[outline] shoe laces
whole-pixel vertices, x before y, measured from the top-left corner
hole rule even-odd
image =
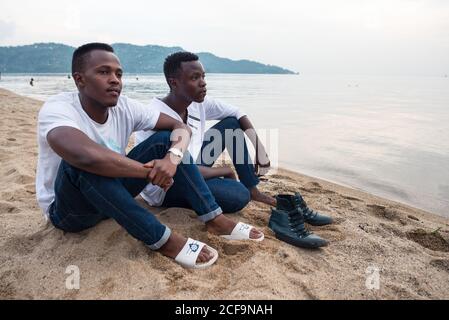
[[[304,216],[307,220],[316,218],[318,214],[319,213],[315,211],[308,208],[305,208],[305,210],[303,210],[304,214]]]
[[[312,234],[309,230],[305,227],[303,215],[297,210],[295,210],[288,213],[289,221],[291,228],[291,230],[301,237],[306,237]]]
[[[308,207],[305,201],[299,196],[295,197],[294,196],[295,205],[297,209],[302,211],[303,215],[306,220],[313,219],[318,215],[318,212],[316,212]]]

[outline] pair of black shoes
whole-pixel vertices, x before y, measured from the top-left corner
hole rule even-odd
[[[331,218],[309,209],[301,194],[297,193],[294,195],[280,195],[276,197],[277,201],[277,208],[272,210],[271,220],[270,218],[269,226],[274,232],[277,239],[298,247],[309,248],[317,248],[327,246],[328,242],[306,229],[305,222],[313,226],[322,226],[334,223]]]

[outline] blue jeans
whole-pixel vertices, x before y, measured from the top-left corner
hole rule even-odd
[[[255,172],[255,168],[250,157],[245,139],[244,138],[244,133],[241,129],[239,121],[234,117],[228,117],[218,123],[205,133],[205,138],[198,161],[201,165],[211,167],[226,148],[232,160],[235,169],[241,183],[249,190],[257,186],[260,182]],[[219,147],[213,149],[213,151],[219,151],[207,155],[207,162],[203,158],[204,154],[203,153],[204,149],[213,144],[214,144],[214,136],[208,137],[211,130],[215,130],[221,133],[221,140],[215,145]],[[233,130],[235,133],[235,138],[231,140],[226,138],[226,130]],[[243,142],[240,149],[237,141]],[[243,154],[239,156],[238,152],[243,152]]]
[[[67,232],[78,232],[93,227],[104,219],[112,218],[123,227],[135,238],[143,242],[153,250],[158,250],[167,242],[171,234],[171,230],[159,222],[152,213],[140,206],[134,199],[145,187],[148,183],[146,179],[132,178],[113,178],[105,177],[86,172],[71,165],[62,160],[55,183],[55,200],[50,207],[49,216],[55,227]],[[182,191],[189,194],[192,199],[193,207],[202,222],[206,222],[213,219],[222,212],[196,166],[180,164],[177,169],[175,180],[186,188]],[[142,163],[147,163],[155,159],[163,159],[171,145],[170,136],[172,132],[160,131],[137,146],[129,153],[128,157]]]
[[[214,196],[216,202],[221,208],[223,213],[234,213],[239,211],[246,207],[250,200],[250,195],[248,190],[240,182],[230,179],[215,178],[206,180],[205,183],[213,196]],[[192,195],[188,192],[186,190],[184,183],[176,180],[171,189],[167,192],[162,207],[175,207],[193,209],[195,204]],[[192,166],[197,166],[193,164]]]
[[[243,158],[237,154],[237,145],[236,141],[226,141],[225,130],[235,130],[240,129],[240,122],[234,117],[230,117],[221,121],[210,129],[217,130],[220,134],[222,140],[219,148],[214,149],[215,153],[208,155],[207,164],[202,157],[204,149],[214,143],[213,139],[204,142],[201,151],[199,158],[196,162],[203,166],[212,167],[215,162],[223,152],[226,147],[231,157],[239,178],[241,182],[230,179],[222,178],[213,178],[205,181],[219,206],[221,207],[224,213],[235,213],[245,208],[251,199],[249,190],[258,185],[260,182],[255,173],[255,168],[251,161],[244,136],[239,137],[243,140]],[[182,184],[176,183],[175,179],[175,184],[168,192],[164,201],[163,206],[168,207],[178,207],[191,208],[191,202],[189,199],[190,195],[184,192],[185,188]],[[239,163],[240,158],[244,159],[243,163]],[[209,131],[204,135],[207,139]],[[241,130],[240,134],[245,134]]]

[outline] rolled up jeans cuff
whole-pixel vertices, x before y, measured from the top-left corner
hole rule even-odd
[[[167,227],[163,235],[159,241],[152,245],[147,246],[151,249],[151,250],[156,251],[160,249],[166,244],[170,237],[172,233],[171,229]]]
[[[206,223],[210,221],[215,219],[215,218],[223,213],[223,211],[220,207],[215,210],[209,213],[198,217],[198,218],[201,222]]]

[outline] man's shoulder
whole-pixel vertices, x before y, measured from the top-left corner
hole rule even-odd
[[[125,95],[121,95],[118,100],[117,105],[116,107],[119,109],[126,109],[132,111],[139,108],[144,108],[145,106],[145,104],[135,99],[129,97]]]
[[[75,107],[77,93],[73,92],[64,92],[53,96],[49,97],[44,103],[39,113],[41,115],[50,112],[58,112],[58,113],[70,110],[70,107]]]
[[[120,96],[119,100],[116,107],[117,108],[113,108],[113,112],[114,112],[120,117],[125,118],[129,120],[148,119],[157,119],[157,116],[161,113],[158,109],[151,107],[151,105],[146,104],[132,98],[125,96]]]
[[[146,112],[151,112],[153,116],[159,117],[161,113],[162,114],[167,115],[172,118],[176,120],[181,121],[181,119],[178,114],[159,98],[155,97],[146,105],[145,104]]]
[[[174,112],[168,105],[163,102],[160,98],[155,97],[145,106],[148,108],[154,111],[155,111],[159,112],[171,115],[170,114],[174,113]]]
[[[57,94],[50,97],[45,101],[44,105],[52,104],[57,103],[62,103],[73,104],[77,95],[77,93],[75,92],[64,92]]]
[[[216,99],[212,97],[206,96],[203,102],[201,103],[197,103],[198,106],[205,109],[206,110],[209,108],[213,108],[217,106],[222,104],[221,101]]]
[[[206,110],[206,109],[214,106],[216,102],[216,100],[212,98],[206,96],[203,102],[191,102],[193,103],[189,106],[189,110],[194,111]]]

